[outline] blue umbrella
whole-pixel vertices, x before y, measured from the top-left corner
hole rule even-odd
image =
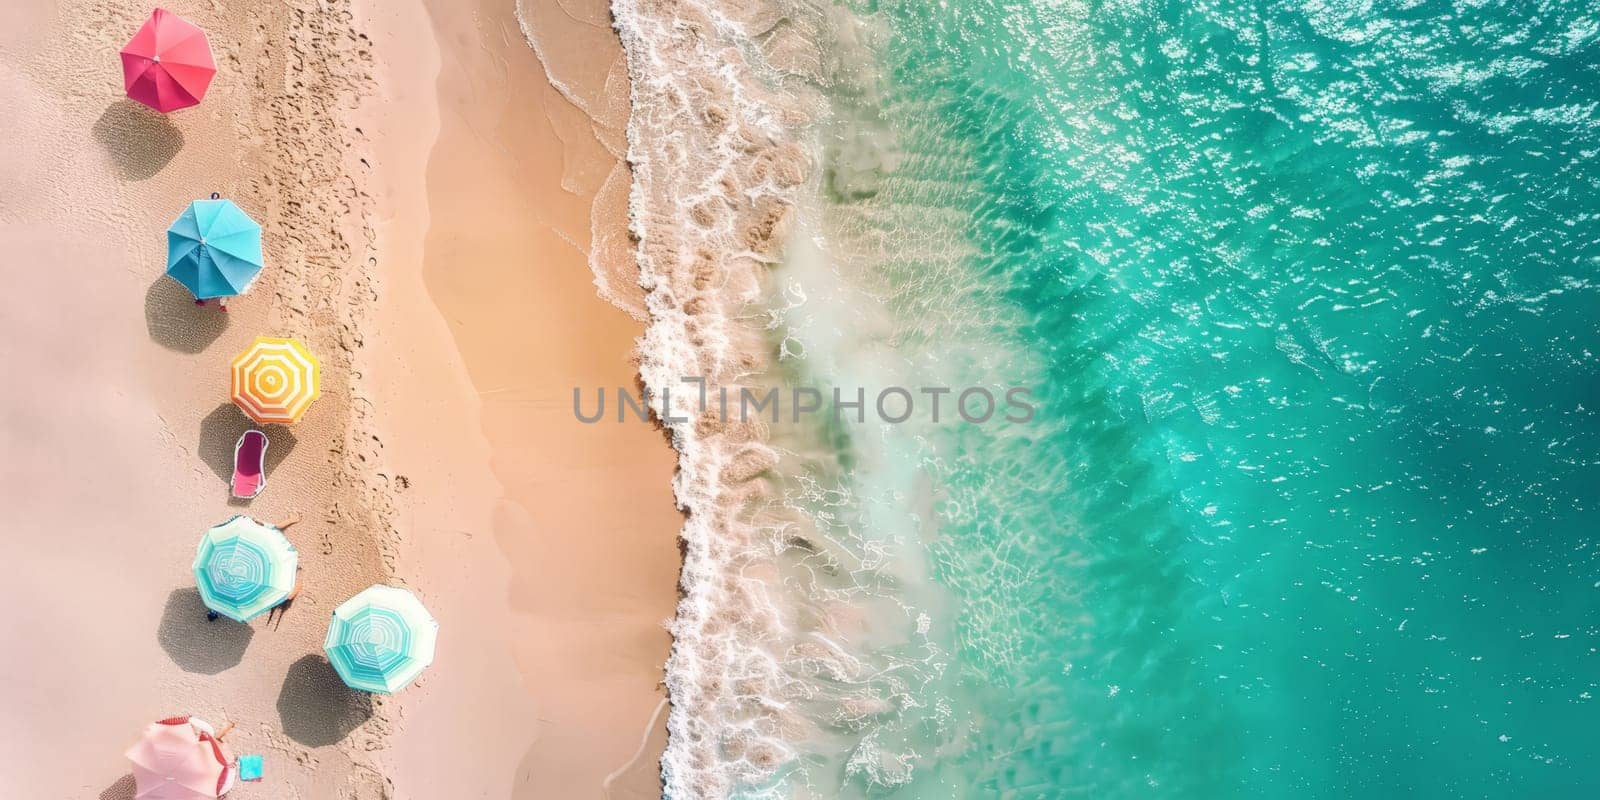
[[[233,296],[244,293],[262,268],[261,228],[231,201],[219,199],[214,193],[212,199],[195,201],[177,218],[168,231],[168,275],[183,285],[199,300]]]

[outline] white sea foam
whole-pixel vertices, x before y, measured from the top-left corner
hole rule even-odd
[[[557,229],[556,233],[586,256],[598,296],[642,321],[646,315],[632,256],[633,245],[621,220],[626,210],[629,171],[624,163],[628,115],[625,68],[605,8],[587,4],[569,6],[564,0],[517,0],[514,12],[524,40],[540,63],[551,87],[579,113],[593,138],[614,160],[614,165],[601,182],[590,174],[562,174],[562,188],[580,197],[591,196],[589,241],[585,244],[576,233]],[[547,109],[547,116],[563,140],[578,133],[568,116]],[[566,161],[570,165],[588,165],[599,162],[580,151],[580,157]]]
[[[687,517],[680,604],[666,679],[672,704],[663,773],[666,795],[677,798],[723,797],[767,784],[795,757],[787,742],[804,724],[786,700],[795,682],[783,668],[783,615],[768,591],[775,574],[773,536],[783,523],[759,510],[772,493],[765,474],[779,459],[759,425],[730,424],[699,415],[679,383],[684,376],[705,376],[710,391],[750,384],[768,368],[762,322],[747,316],[764,295],[769,265],[777,261],[791,221],[793,195],[806,180],[809,162],[797,139],[812,116],[805,102],[764,82],[772,67],[752,44],[751,32],[771,29],[779,15],[766,7],[740,17],[701,1],[617,0],[613,9],[632,78],[628,157],[633,173],[629,207],[642,285],[646,288],[649,324],[640,346],[640,372],[659,409],[664,390],[678,389],[671,411],[692,421],[669,424],[680,458],[674,491]]]
[[[932,753],[912,743],[950,714],[925,704],[946,660],[933,619],[950,619],[931,585],[922,538],[934,525],[919,435],[868,425],[852,428],[849,457],[837,453],[838,431],[732,423],[700,411],[681,378],[704,375],[710,393],[822,376],[845,386],[914,385],[913,375],[947,384],[954,376],[936,358],[916,357],[883,297],[904,289],[885,286],[875,267],[888,252],[927,269],[905,274],[911,292],[951,297],[950,272],[963,258],[958,235],[927,229],[914,238],[865,220],[882,210],[868,204],[840,213],[837,205],[872,198],[902,156],[880,114],[882,97],[869,39],[883,35],[838,8],[773,0],[736,4],[707,0],[616,0],[613,9],[632,78],[628,157],[633,172],[628,209],[650,321],[639,348],[641,375],[660,413],[662,394],[671,389],[672,437],[680,458],[675,493],[687,516],[680,602],[666,679],[672,704],[663,772],[666,795],[675,798],[761,797],[847,778],[864,790],[903,784]],[[927,332],[912,329],[910,340],[927,341]]]

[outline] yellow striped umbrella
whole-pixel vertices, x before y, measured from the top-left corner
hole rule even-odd
[[[231,366],[231,398],[252,419],[259,424],[288,423],[296,422],[319,393],[320,366],[316,358],[297,340],[289,338],[258,337],[249,348],[234,359]]]

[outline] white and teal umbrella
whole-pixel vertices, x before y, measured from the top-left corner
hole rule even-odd
[[[276,606],[287,598],[295,586],[298,557],[297,551],[278,528],[258,522],[246,516],[236,516],[208,530],[201,540],[193,567],[200,595],[207,608],[237,621],[246,621]]]
[[[375,584],[335,608],[325,643],[325,651],[334,668],[350,687],[367,692],[391,693],[402,688],[421,674],[434,658],[438,624],[419,600],[407,590]]]

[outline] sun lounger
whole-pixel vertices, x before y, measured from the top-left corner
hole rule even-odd
[[[234,460],[234,471],[232,481],[232,493],[234,497],[244,499],[255,498],[266,486],[266,477],[264,473],[265,455],[269,443],[265,434],[257,430],[249,430],[242,434],[235,447]]]

